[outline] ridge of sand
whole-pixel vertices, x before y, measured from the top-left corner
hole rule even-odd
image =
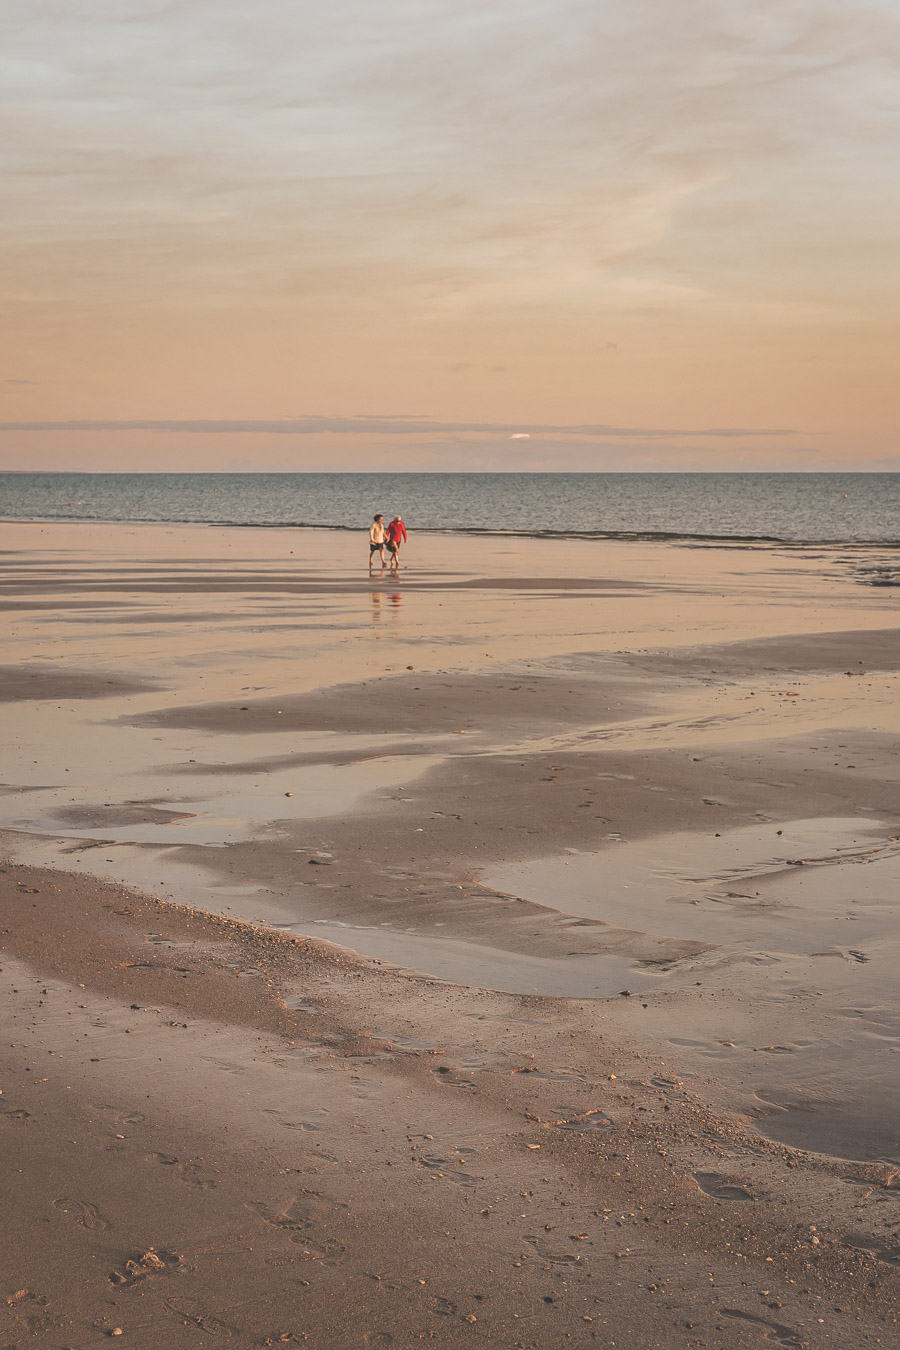
[[[900,1173],[893,1167],[836,1162],[764,1142],[703,1099],[706,1095],[610,1037],[595,1004],[558,1006],[458,989],[373,968],[330,949],[51,870],[6,868],[0,876],[5,1026],[10,1042],[0,1117],[15,1226],[5,1225],[3,1332],[52,1344],[83,1344],[117,1329],[144,1348],[189,1346],[199,1331],[246,1346],[295,1342],[346,1350],[362,1344],[467,1343],[474,1326],[482,1343],[536,1347],[631,1340],[648,1347],[705,1343],[738,1348],[751,1330],[789,1344],[888,1344],[898,1313],[892,1216]]]

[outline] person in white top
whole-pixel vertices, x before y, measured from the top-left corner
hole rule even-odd
[[[370,527],[369,534],[370,551],[369,556],[369,571],[372,571],[374,554],[378,551],[383,569],[385,565],[385,556],[384,552],[385,542],[385,531],[382,514],[376,514]]]

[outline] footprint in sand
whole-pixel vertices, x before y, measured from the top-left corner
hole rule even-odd
[[[196,1161],[180,1162],[178,1158],[172,1155],[157,1152],[149,1155],[149,1160],[165,1166],[171,1166],[175,1168],[180,1180],[203,1189],[215,1189],[217,1184],[215,1180],[213,1171],[205,1166],[201,1160]]]
[[[463,1187],[471,1187],[477,1185],[479,1178],[459,1169],[454,1161],[434,1156],[427,1156],[423,1155],[414,1160],[417,1165],[430,1169],[435,1176]]]
[[[888,1246],[874,1237],[864,1234],[847,1234],[843,1240],[843,1245],[861,1252],[885,1263],[900,1267],[900,1245],[894,1246]]]
[[[172,1315],[179,1318],[186,1324],[191,1324],[204,1333],[230,1339],[233,1331],[226,1323],[211,1315],[200,1305],[193,1300],[181,1298],[171,1298],[166,1300],[164,1306]]]
[[[303,1132],[320,1132],[323,1127],[306,1120],[292,1120],[286,1119],[282,1113],[276,1109],[264,1109],[263,1113],[271,1117],[279,1124],[286,1128]]]
[[[323,1242],[314,1241],[304,1234],[294,1234],[290,1240],[301,1247],[301,1257],[308,1260],[319,1260],[326,1264],[334,1265],[342,1261],[345,1255],[345,1246],[333,1239],[327,1239]]]
[[[24,1109],[18,1108],[5,1108],[0,1110],[0,1114],[12,1120],[24,1120],[31,1117],[31,1113]]]
[[[282,1210],[276,1213],[268,1206],[261,1202],[251,1203],[248,1207],[261,1216],[267,1223],[290,1230],[309,1227],[349,1208],[348,1204],[332,1200],[318,1192],[310,1191],[302,1191],[295,1195]]]
[[[582,1263],[582,1255],[566,1252],[555,1252],[548,1250],[537,1235],[529,1235],[525,1234],[523,1239],[536,1249],[543,1260],[555,1264],[569,1265]]]
[[[139,1112],[127,1113],[122,1113],[117,1111],[113,1111],[113,1121],[120,1126],[133,1126],[141,1124],[145,1121],[145,1115]],[[113,1108],[106,1108],[111,1110]]]
[[[21,1289],[6,1297],[6,1302],[12,1309],[12,1314],[16,1322],[33,1336],[50,1328],[51,1316],[46,1310],[50,1302],[49,1298],[28,1289]],[[2,1350],[16,1350],[17,1342],[12,1346],[4,1346]]]
[[[465,1090],[475,1090],[476,1085],[474,1081],[463,1078],[459,1078],[452,1076],[454,1072],[450,1066],[439,1066],[433,1073],[443,1086]]]
[[[731,1183],[725,1178],[715,1172],[695,1172],[694,1177],[703,1192],[713,1198],[735,1201],[746,1200],[755,1200],[756,1198],[750,1190],[743,1186]]]
[[[55,1209],[67,1215],[82,1227],[88,1230],[99,1231],[106,1231],[112,1228],[112,1224],[101,1215],[93,1203],[66,1197],[62,1197],[52,1202]]]
[[[316,1224],[349,1207],[346,1203],[333,1201],[315,1192],[300,1192],[280,1211],[276,1213],[263,1202],[252,1202],[247,1206],[268,1224],[284,1232],[292,1242],[304,1248],[303,1255],[309,1259],[320,1259],[332,1264],[341,1260],[345,1253],[345,1247],[334,1239],[317,1240],[310,1237],[310,1231]]]
[[[559,1120],[552,1123],[562,1130],[586,1132],[612,1129],[615,1125],[615,1121],[603,1111],[598,1108],[582,1112],[574,1115],[569,1119]]]
[[[242,1075],[246,1072],[246,1068],[239,1064],[227,1061],[223,1061],[209,1056],[205,1058],[206,1062],[213,1064],[217,1069],[235,1075]]]
[[[432,1311],[441,1315],[449,1316],[454,1314],[457,1310],[457,1305],[445,1297],[440,1296],[436,1296],[428,1299],[428,1306]]]
[[[767,1329],[767,1335],[773,1336],[783,1344],[788,1345],[799,1346],[804,1343],[799,1333],[792,1328],[748,1312],[736,1309],[721,1308],[721,1315],[746,1321]]]
[[[35,1309],[43,1309],[49,1305],[49,1299],[28,1289],[21,1289],[12,1294],[7,1296],[6,1301],[7,1305],[12,1307],[18,1312],[28,1314],[33,1313]]]
[[[212,1171],[201,1162],[192,1162],[178,1163],[178,1172],[181,1180],[188,1184],[195,1186],[201,1189],[215,1189],[217,1184]]]
[[[650,1079],[650,1084],[667,1092],[671,1095],[684,1099],[686,1095],[680,1080],[681,1079],[661,1076],[657,1076]]]

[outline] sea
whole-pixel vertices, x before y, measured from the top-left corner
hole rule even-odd
[[[900,473],[39,473],[0,473],[0,519],[188,523],[248,527],[365,529],[378,510],[388,517],[400,513],[410,530],[551,537],[766,541],[803,544],[844,543],[900,544]]]

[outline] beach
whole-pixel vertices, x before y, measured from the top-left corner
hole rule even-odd
[[[900,998],[898,990],[900,651],[895,561],[888,547],[411,535],[398,576],[368,576],[365,533],[182,525],[11,522],[2,526],[4,769],[0,799],[4,1038],[0,1124],[9,1181],[0,1344],[82,1348],[116,1335],[141,1348],[296,1343],[337,1350],[435,1341],[450,1346],[887,1346],[897,1343],[900,1179]]]

